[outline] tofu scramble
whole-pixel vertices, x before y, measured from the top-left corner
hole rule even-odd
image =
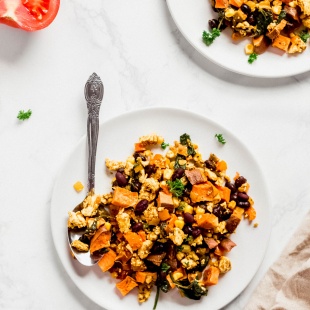
[[[217,36],[219,36],[219,32],[228,27],[232,30],[232,39],[235,41],[246,37],[251,38],[251,42],[245,45],[245,52],[247,55],[256,54],[262,54],[271,46],[289,54],[295,54],[302,53],[307,47],[307,41],[310,36],[308,32],[310,27],[310,0],[211,0],[211,4],[214,11],[218,13],[218,18],[209,20],[209,26],[211,30],[218,31]]]
[[[109,271],[112,277],[117,280],[116,287],[123,296],[136,289],[139,303],[147,301],[151,294],[153,286],[157,287],[155,302],[155,309],[160,291],[166,292],[178,289],[181,296],[196,300],[207,294],[209,287],[218,284],[219,276],[231,271],[231,262],[227,255],[236,245],[230,238],[242,220],[246,219],[252,222],[256,216],[253,199],[248,195],[250,185],[245,178],[237,173],[232,180],[226,173],[228,163],[211,153],[208,159],[203,159],[197,145],[192,142],[188,134],[181,135],[179,141],[175,141],[164,155],[155,152],[160,145],[164,148],[168,146],[162,137],[154,134],[140,137],[139,142],[134,144],[134,153],[123,162],[106,159],[106,166],[115,176],[112,181],[112,192],[100,195],[90,192],[83,202],[81,211],[69,212],[68,227],[72,229],[84,229],[85,233],[70,245],[78,251],[90,251],[90,254],[105,253],[97,264],[103,272]]]

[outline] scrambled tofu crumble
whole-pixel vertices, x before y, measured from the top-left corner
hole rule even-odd
[[[236,245],[229,237],[235,232],[242,219],[252,222],[256,217],[254,201],[248,194],[250,186],[245,178],[237,173],[233,179],[226,175],[227,163],[211,153],[208,159],[203,159],[197,145],[192,142],[190,136],[186,134],[181,135],[179,141],[170,144],[165,156],[152,150],[165,142],[162,137],[153,134],[141,137],[135,145],[133,154],[123,162],[106,159],[106,168],[114,174],[111,193],[100,195],[90,192],[80,206],[80,210],[76,212],[70,211],[68,218],[68,229],[84,229],[85,233],[71,244],[75,250],[92,254],[104,253],[97,266],[104,272],[109,271],[112,277],[117,279],[116,287],[124,297],[136,287],[139,304],[145,302],[150,298],[153,287],[157,286],[158,292],[178,289],[181,295],[197,300],[206,295],[209,287],[218,283],[219,276],[230,271],[232,267],[228,254]]]

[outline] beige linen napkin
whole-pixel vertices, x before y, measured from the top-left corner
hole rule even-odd
[[[310,211],[306,216],[302,223],[295,233],[277,261],[271,266],[254,292],[248,304],[246,305],[245,310],[310,310]]]

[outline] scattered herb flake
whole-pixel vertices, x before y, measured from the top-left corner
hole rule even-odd
[[[165,150],[169,145],[169,143],[162,142],[161,147],[161,148]]]
[[[23,121],[27,119],[29,119],[32,114],[32,112],[29,108],[29,110],[25,112],[24,110],[20,110],[17,116],[18,119]]]
[[[226,142],[226,141],[223,136],[222,134],[215,134],[216,139],[217,137],[218,142],[222,143],[220,144],[225,144]]]
[[[307,30],[302,31],[300,34],[299,32],[299,37],[300,37],[302,41],[306,43],[307,41],[310,37],[310,35]]]
[[[163,272],[167,272],[170,268],[170,267],[171,266],[166,263],[162,263],[161,268],[161,269]]]
[[[203,42],[208,46],[209,46],[213,43],[216,38],[220,36],[220,30],[216,28],[213,28],[211,32],[203,31],[202,38]]]
[[[278,25],[281,21],[282,20],[286,17],[286,11],[282,10],[281,11],[279,15],[278,16],[277,23]]]
[[[170,192],[175,196],[178,197],[182,196],[184,190],[184,186],[180,179],[175,179],[175,181],[168,180],[167,183],[169,187]]]
[[[257,54],[253,52],[253,53],[250,54],[248,59],[248,63],[251,64],[256,60],[257,60],[258,55]]]

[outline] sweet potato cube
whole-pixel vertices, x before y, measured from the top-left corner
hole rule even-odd
[[[158,215],[161,221],[165,221],[171,218],[171,216],[168,210],[166,209],[163,210],[158,212]]]
[[[240,8],[241,6],[244,2],[243,0],[229,0],[229,4],[234,6]]]
[[[112,204],[121,208],[134,207],[135,207],[138,201],[138,193],[136,192],[132,192],[124,188],[118,187],[116,187],[113,193],[112,202],[111,201]]]
[[[146,148],[140,143],[135,143],[135,152],[142,152],[146,150]]]
[[[217,267],[213,266],[209,266],[203,271],[202,280],[204,285],[206,286],[210,286],[215,285],[218,283],[218,279],[219,277],[220,271]]]
[[[282,35],[278,35],[280,36],[276,37],[272,44],[272,46],[280,49],[286,52],[287,52],[289,46],[291,41],[290,38]]]
[[[216,186],[217,190],[218,189],[221,199],[225,200],[228,203],[230,201],[230,197],[231,191],[228,187],[220,186]]]
[[[133,232],[128,232],[124,234],[125,239],[126,239],[133,251],[137,250],[138,249],[142,246],[142,238],[137,233]]]
[[[126,278],[122,281],[116,284],[116,286],[120,292],[123,296],[127,295],[132,289],[138,286],[134,279],[128,276],[126,276]]]
[[[241,207],[236,207],[233,212],[229,219],[226,220],[226,228],[229,233],[230,233],[234,232],[237,227],[241,221],[243,213],[244,213],[244,209],[240,208]]]
[[[155,282],[157,278],[157,273],[155,272],[151,272],[137,271],[136,274],[136,281],[139,283],[145,283],[147,280],[147,283],[151,283],[148,281],[153,281]]]
[[[215,0],[215,8],[227,8],[229,4],[228,0]]]
[[[219,222],[218,221],[218,217],[213,214],[207,213],[203,214],[198,214],[194,216],[195,219],[197,223],[197,226],[206,229],[212,229],[217,227]]]
[[[111,231],[107,231],[107,230],[104,225],[97,230],[95,234],[92,238],[90,244],[90,252],[91,254],[98,250],[103,249],[101,248],[106,248],[110,246],[111,235]]]
[[[173,211],[174,207],[173,201],[172,199],[172,195],[171,193],[167,194],[162,191],[160,191],[158,197],[157,201],[158,205],[158,207],[162,207],[167,209],[171,212]]]
[[[227,163],[223,160],[219,161],[216,163],[216,170],[219,171],[226,171],[227,169]]]
[[[250,207],[245,210],[245,214],[246,214],[249,221],[253,221],[256,217],[256,212],[255,208],[251,205]]]
[[[98,265],[103,272],[107,271],[108,270],[114,265],[116,257],[116,253],[112,250],[111,249],[106,253],[104,254],[100,260],[99,259]]]
[[[192,189],[190,193],[190,197],[193,203],[195,203],[205,201],[213,201],[214,197],[218,194],[218,190],[216,188],[212,183],[208,181],[208,182],[200,184],[193,185]]]
[[[152,165],[154,165],[159,168],[165,168],[166,166],[166,162],[167,164],[166,158],[164,157],[160,154],[155,154],[153,158],[151,158],[150,163]]]

